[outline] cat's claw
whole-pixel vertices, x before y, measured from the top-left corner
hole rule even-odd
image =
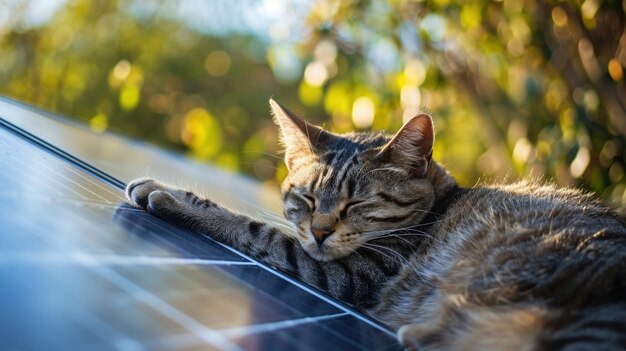
[[[171,209],[179,207],[177,202],[175,198],[169,193],[165,191],[157,190],[152,192],[148,195],[148,199],[146,209],[148,212],[157,214],[161,213],[161,214]]]
[[[151,213],[158,215],[163,215],[176,209],[181,206],[176,198],[179,194],[180,190],[174,189],[160,183],[152,179],[146,178],[140,178],[129,183],[126,188],[126,194],[130,203]]]
[[[151,192],[159,189],[159,185],[155,180],[148,178],[141,178],[133,181],[128,184],[125,190],[127,198],[131,204],[146,210],[148,203],[148,198]]]

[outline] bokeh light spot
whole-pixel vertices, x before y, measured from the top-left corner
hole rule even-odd
[[[585,0],[581,7],[581,11],[584,18],[589,20],[594,18],[599,8],[599,1],[597,0]]]
[[[581,177],[587,168],[590,162],[590,154],[589,149],[583,146],[578,151],[574,159],[570,165],[570,171],[571,175],[575,178]]]
[[[524,163],[528,161],[533,151],[533,147],[527,138],[522,138],[517,141],[513,150],[513,159],[519,163]]]
[[[225,75],[229,70],[231,66],[231,60],[229,55],[223,51],[217,50],[212,52],[206,57],[205,62],[205,69],[209,75],[217,77]]]
[[[325,65],[320,61],[311,61],[307,66],[304,73],[304,78],[306,82],[311,86],[316,87],[322,86],[326,81],[328,77],[328,71]]]
[[[128,77],[131,72],[131,68],[132,68],[131,64],[126,60],[120,60],[115,66],[113,70],[114,77],[119,81],[123,81],[124,80]]]
[[[609,61],[608,66],[608,71],[611,77],[614,81],[620,81],[623,77],[623,71],[622,67],[620,63],[617,59],[614,58]]]
[[[362,129],[371,127],[374,121],[375,113],[375,107],[374,102],[370,98],[365,96],[361,96],[354,101],[352,111],[352,121],[356,128]]]
[[[320,61],[326,65],[331,65],[335,61],[337,54],[337,49],[335,45],[332,41],[328,40],[321,40],[315,47],[314,51],[314,55],[316,59]]]
[[[299,99],[306,105],[310,106],[317,105],[321,101],[323,94],[321,87],[312,86],[305,81],[302,81],[299,86],[298,91]]]
[[[552,9],[552,13],[551,14],[553,22],[556,26],[563,27],[567,25],[568,20],[567,13],[560,7],[556,7]]]
[[[119,97],[119,103],[121,108],[126,111],[130,111],[136,108],[139,103],[140,99],[140,90],[138,86],[134,84],[126,84],[122,86]]]
[[[186,114],[181,132],[181,139],[184,144],[190,148],[193,156],[202,159],[208,159],[216,155],[222,147],[222,134],[220,126],[216,118],[206,110],[201,108],[193,108]]]
[[[108,120],[107,116],[101,113],[98,114],[91,118],[89,123],[91,130],[92,130],[97,133],[101,133],[105,131],[108,125]]]

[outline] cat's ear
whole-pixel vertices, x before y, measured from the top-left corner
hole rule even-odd
[[[379,155],[384,161],[399,167],[408,168],[411,173],[419,177],[425,177],[432,157],[432,151],[434,140],[434,132],[432,119],[428,114],[422,113],[408,120],[404,125],[388,143],[384,146]]]
[[[326,131],[319,127],[308,123],[306,121],[272,99],[270,99],[270,104],[275,121],[281,132],[281,139],[286,149],[285,162],[290,169],[292,165],[297,159],[315,154],[326,149],[332,145],[335,139],[339,137]]]

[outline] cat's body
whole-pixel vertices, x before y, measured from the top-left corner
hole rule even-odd
[[[466,192],[449,209],[443,220],[435,224],[429,234],[434,238],[424,254],[412,256],[411,263],[383,292],[384,300],[376,307],[375,316],[397,328],[408,324],[402,331],[405,339],[427,340],[430,347],[445,349],[480,349],[609,350],[626,348],[626,232],[624,222],[580,192],[528,183],[518,183],[512,185],[473,189]],[[413,303],[398,304],[399,300]]]
[[[138,205],[157,215],[198,232],[202,232],[293,275],[366,312],[398,331],[400,340],[408,346],[427,349],[474,349],[529,350],[538,349],[589,350],[626,348],[626,223],[617,214],[577,191],[529,183],[469,189],[459,188],[451,177],[430,158],[434,136],[430,116],[420,115],[411,120],[393,138],[372,134],[334,135],[308,124],[277,104],[272,103],[287,149],[286,161],[290,171],[283,187],[285,215],[297,228],[294,233],[284,233],[273,226],[230,211],[196,195],[145,179],[135,181],[126,188],[129,198]]]

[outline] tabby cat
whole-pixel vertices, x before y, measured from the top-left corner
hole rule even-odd
[[[272,225],[229,210],[209,200],[149,179],[137,179],[127,186],[127,195],[132,203],[163,219],[205,234],[292,275],[367,313],[397,331],[400,342],[412,349],[431,350],[599,350],[626,349],[626,220],[580,191],[526,182],[516,184],[463,189],[431,156],[435,136],[430,115],[420,114],[409,120],[392,138],[378,133],[355,133],[336,135],[308,123],[274,101],[269,100],[286,149],[285,159],[289,173],[282,186],[284,216],[295,225],[293,232],[285,232]]]

